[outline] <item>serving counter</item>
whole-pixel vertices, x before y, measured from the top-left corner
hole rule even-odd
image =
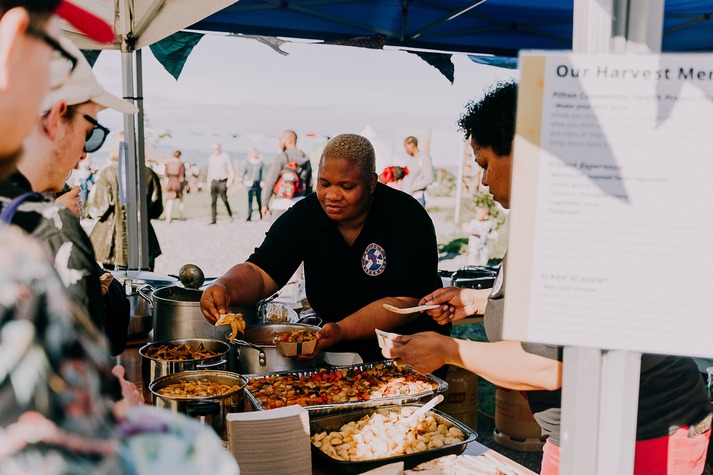
[[[141,366],[141,357],[138,349],[148,341],[136,341],[130,343],[122,354],[117,357],[113,358],[113,363],[122,365],[126,371],[126,378],[137,386],[138,390],[143,394],[143,388]],[[504,468],[510,469],[511,472],[520,475],[535,475],[535,473],[476,441],[468,443],[464,454],[472,456],[478,456],[486,454],[491,457],[497,460],[500,465]],[[326,475],[332,473],[319,467],[313,467],[313,474]]]

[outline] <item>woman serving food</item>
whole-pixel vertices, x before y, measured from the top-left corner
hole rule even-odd
[[[350,133],[335,137],[326,144],[320,161],[316,192],[297,203],[276,220],[266,234],[265,239],[245,263],[237,264],[206,289],[201,300],[201,310],[208,321],[215,322],[232,305],[250,305],[271,295],[288,282],[302,262],[304,266],[307,297],[312,307],[326,323],[317,334],[318,341],[314,352],[305,358],[313,358],[326,349],[359,353],[365,362],[383,359],[375,337],[374,329],[410,334],[428,330],[449,334],[450,326],[440,326],[429,317],[418,314],[398,315],[383,309],[383,303],[403,308],[416,305],[420,297],[442,287],[437,270],[437,246],[434,226],[426,211],[412,197],[377,182],[374,148],[366,138]]]

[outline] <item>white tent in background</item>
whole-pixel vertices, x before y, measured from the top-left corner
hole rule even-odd
[[[394,146],[381,138],[375,130],[369,125],[368,125],[359,133],[371,142],[375,150],[376,158],[376,171],[378,175],[385,167],[393,165],[404,166],[404,159],[394,150]]]

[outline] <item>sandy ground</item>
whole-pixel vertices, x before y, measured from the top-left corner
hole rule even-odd
[[[163,252],[156,262],[155,272],[167,274],[177,274],[181,266],[187,263],[198,265],[207,277],[216,277],[221,275],[233,265],[244,261],[262,241],[272,221],[268,220],[246,222],[242,213],[238,213],[232,223],[219,205],[218,223],[210,226],[210,217],[195,217],[182,221],[174,219],[169,225],[163,220],[152,221]],[[441,243],[449,241],[455,235],[459,233],[460,226],[444,218],[441,212],[431,213]],[[439,269],[456,270],[466,264],[466,255],[460,255],[440,262]],[[453,204],[453,198],[438,198],[438,209],[446,209]]]

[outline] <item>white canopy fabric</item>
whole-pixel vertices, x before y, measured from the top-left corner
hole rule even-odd
[[[76,4],[103,18],[115,27],[116,38],[113,44],[104,45],[97,43],[78,32],[64,21],[60,27],[70,39],[81,49],[123,49],[124,41],[130,49],[140,49],[175,33],[211,15],[236,2],[236,0],[73,0]]]

